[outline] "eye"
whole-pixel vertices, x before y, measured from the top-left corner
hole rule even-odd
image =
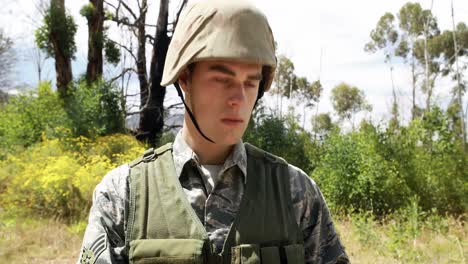
[[[222,84],[227,84],[231,81],[227,78],[219,77],[215,77],[214,80],[216,82]]]
[[[244,83],[245,88],[256,88],[257,84],[256,86],[256,83],[249,81]]]

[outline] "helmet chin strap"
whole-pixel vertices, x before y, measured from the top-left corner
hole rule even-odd
[[[201,130],[193,114],[187,105],[184,99],[182,91],[178,83],[176,82],[175,81],[174,85],[176,88],[178,95],[181,99],[185,107],[186,111],[187,111],[192,122],[196,128],[203,138],[204,138],[210,142],[215,144],[215,142],[204,135],[204,134]]]

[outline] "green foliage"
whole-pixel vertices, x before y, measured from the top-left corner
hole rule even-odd
[[[381,215],[397,210],[405,206],[413,197],[417,197],[417,203],[423,211],[430,211],[434,209],[441,213],[460,214],[468,210],[468,202],[466,195],[468,188],[467,155],[463,150],[449,115],[435,106],[432,111],[426,114],[424,118],[417,118],[406,127],[391,127],[383,131],[364,121],[359,131],[343,135],[336,130],[325,139],[322,158],[319,167],[314,171],[312,176],[318,183],[328,200],[335,206],[346,211],[353,210],[369,210]]]
[[[81,135],[93,137],[99,135],[103,135],[120,132],[124,132],[124,115],[122,107],[122,99],[118,90],[110,84],[101,80],[99,80],[89,85],[85,81],[81,81],[75,85],[67,110],[73,124],[71,128],[74,135]]]
[[[350,215],[351,220],[356,230],[357,236],[358,234],[358,239],[361,243],[365,244],[369,244],[378,243],[378,236],[375,231],[376,227],[378,223],[375,217],[371,211],[364,211],[366,212],[361,212]]]
[[[80,15],[81,15],[87,19],[89,21],[92,16],[93,16],[96,9],[95,8],[92,2],[89,3],[83,6],[82,7],[80,10]]]
[[[57,93],[52,91],[50,83],[44,82],[39,85],[37,90],[24,94],[11,97],[8,103],[0,107],[0,159],[4,158],[7,152],[19,147],[26,147],[30,146],[34,143],[40,141],[43,136],[52,138],[71,135],[69,130],[71,123],[62,105],[62,101],[58,98]]]
[[[95,35],[93,39],[94,43],[93,42],[94,47],[100,49],[104,48],[105,56],[107,61],[115,66],[119,63],[121,54],[119,49],[116,44],[116,43],[109,39],[107,33],[109,28],[105,27],[101,32],[94,33]],[[80,10],[80,14],[88,20],[88,24],[96,12],[96,9],[92,3],[85,4]],[[108,20],[112,19],[112,13],[107,12],[102,16],[104,16],[103,20],[107,19]]]
[[[331,99],[333,107],[339,116],[343,119],[351,119],[352,115],[363,110],[369,110],[370,112],[371,107],[366,101],[364,92],[360,90],[357,87],[351,86],[345,83],[341,83],[335,87],[332,91]]]
[[[252,144],[276,155],[280,156],[292,164],[306,171],[310,171],[316,166],[317,160],[312,160],[308,157],[314,156],[316,152],[314,142],[311,141],[310,134],[303,130],[299,125],[294,117],[290,115],[282,118],[274,115],[265,113],[265,109],[259,106],[255,112],[244,136],[244,141]]]
[[[35,37],[37,46],[45,52],[50,57],[55,57],[56,48],[65,55],[63,56],[72,58],[76,50],[76,46],[74,38],[77,30],[77,26],[72,16],[68,14],[56,5],[51,4],[44,17],[44,24],[36,30]],[[54,43],[59,46],[54,48]]]
[[[313,131],[320,136],[324,137],[326,135],[331,131],[334,129],[335,125],[332,120],[329,114],[330,113],[322,113],[315,116],[312,119],[312,123]]]
[[[398,16],[400,21],[399,25],[401,29],[411,36],[418,36],[423,35],[424,30],[425,30],[424,26],[427,22],[427,28],[428,32],[432,35],[437,35],[438,29],[436,18],[432,14],[430,10],[423,10],[419,3],[415,3],[407,2],[399,11]]]
[[[391,160],[387,160],[379,151],[380,145],[378,131],[372,127],[368,129],[344,135],[334,132],[327,138],[324,144],[324,151],[320,165],[313,173],[312,177],[316,179],[325,196],[332,205],[345,211],[356,210],[372,211],[377,214],[383,214],[401,206],[406,202],[401,197],[408,197],[409,190],[404,181],[400,176],[395,163]]]
[[[312,106],[319,101],[323,88],[319,80],[315,81],[311,83],[306,77],[301,77],[296,75],[294,63],[290,59],[283,55],[279,55],[278,58],[278,65],[274,81],[274,86],[272,92],[285,97],[289,98],[296,97],[300,97],[306,101],[306,107]]]
[[[397,42],[398,38],[398,33],[396,29],[394,24],[395,18],[392,14],[387,12],[380,18],[375,29],[370,32],[371,41],[365,45],[365,51],[370,52],[375,52],[380,49],[384,49],[386,59],[386,63],[390,61],[392,54],[391,47]]]
[[[0,106],[0,159],[4,159],[7,153],[11,153],[18,149],[26,148],[37,142],[47,139],[84,135],[90,137],[120,132],[124,131],[124,115],[121,106],[121,97],[114,87],[104,81],[98,81],[88,86],[83,80],[75,86],[65,108],[64,103],[52,89],[50,83],[46,82],[40,84],[37,90],[11,97],[8,103]]]
[[[121,54],[120,51],[120,50],[115,43],[108,38],[106,37],[104,41],[104,47],[106,60],[110,63],[114,65],[116,65],[119,63]]]
[[[311,83],[304,77],[298,77],[295,84],[299,96],[305,101],[306,107],[308,107],[312,106],[317,102],[319,101],[323,88],[319,80],[315,81]]]
[[[289,97],[290,96],[295,77],[294,72],[295,67],[292,61],[285,56],[281,55],[278,58],[278,66],[276,71],[274,88],[272,91],[283,96]]]

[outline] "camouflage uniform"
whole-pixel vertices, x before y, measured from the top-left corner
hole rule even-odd
[[[231,153],[223,165],[218,182],[212,190],[200,170],[200,166],[196,155],[184,141],[180,132],[174,141],[173,150],[174,161],[177,175],[191,205],[205,227],[211,241],[220,252],[230,227],[239,208],[245,185],[247,166],[247,158],[245,148],[242,141],[235,145]],[[126,220],[125,213],[128,209],[128,181],[129,169],[128,165],[123,165],[108,173],[94,191],[93,202],[89,218],[89,223],[85,234],[79,263],[109,263],[128,263],[128,253],[125,247],[125,234]],[[335,231],[334,226],[324,199],[315,182],[301,170],[289,164],[290,185],[295,217],[297,222],[303,232],[306,263],[348,263],[347,257]]]

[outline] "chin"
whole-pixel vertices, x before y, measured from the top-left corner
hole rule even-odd
[[[227,146],[231,146],[236,144],[240,141],[241,137],[242,136],[234,135],[226,135],[226,136],[222,138],[221,137],[219,141],[214,141],[217,143]]]

